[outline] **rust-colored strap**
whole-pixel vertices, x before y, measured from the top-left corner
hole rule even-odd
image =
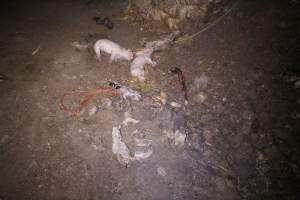
[[[60,99],[60,104],[63,110],[67,112],[70,112],[73,116],[77,116],[78,117],[83,108],[86,107],[91,99],[98,94],[109,94],[116,95],[118,94],[116,90],[103,88],[98,88],[100,89],[95,89],[90,91],[85,94],[79,104],[78,108],[76,109],[71,109],[66,106],[65,106],[64,102],[65,98],[71,94],[72,94],[72,92],[68,92],[62,95]]]

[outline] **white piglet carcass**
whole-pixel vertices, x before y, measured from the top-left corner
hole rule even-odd
[[[115,60],[121,59],[130,61],[133,57],[133,54],[131,50],[130,49],[126,49],[122,47],[118,44],[114,42],[107,39],[100,39],[102,40],[98,40],[94,45],[94,50],[99,61],[101,60],[101,52],[104,52],[108,54],[111,54],[110,58],[110,62],[114,61]]]
[[[152,49],[148,50],[149,49],[145,49],[141,51],[136,53],[136,57],[135,58],[132,62],[130,67],[131,75],[139,79],[140,81],[144,81],[145,79],[145,65],[149,64],[149,65],[153,66],[157,65],[156,62],[152,61],[151,56],[153,52]]]

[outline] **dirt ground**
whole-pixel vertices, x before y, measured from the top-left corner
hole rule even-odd
[[[241,1],[235,9],[220,22],[191,41],[174,45],[169,49],[154,54],[152,59],[159,64],[155,67],[147,67],[147,81],[143,84],[133,82],[130,74],[129,63],[125,61],[109,63],[106,56],[99,63],[88,49],[76,49],[71,44],[75,41],[90,45],[100,38],[108,38],[127,48],[135,50],[141,47],[141,41],[158,39],[169,31],[165,28],[157,28],[123,20],[124,3],[117,1],[77,1],[71,0],[57,1],[53,0],[37,1],[31,0],[19,2],[10,1],[1,6],[0,74],[2,78],[0,84],[0,200],[70,199],[87,200],[109,199],[138,200],[247,199],[286,199],[291,200],[299,198],[299,153],[300,83],[298,55],[299,51],[299,1]],[[78,118],[61,109],[60,97],[67,92],[75,91],[66,98],[66,105],[74,108],[82,94],[77,91],[87,91],[98,88],[107,88],[110,79],[129,86],[142,93],[142,102],[124,102],[118,96],[96,95]],[[112,152],[112,128],[122,123],[125,111],[140,122],[121,126],[122,138],[132,153],[136,150],[134,139],[147,139],[151,141],[152,154],[148,158],[131,162],[127,165],[121,164]],[[167,73],[171,67],[180,67],[184,73],[188,90],[189,104],[185,106],[182,92],[176,76]],[[92,21],[93,16],[108,16],[114,23],[114,28],[110,30]],[[177,144],[169,134],[179,129],[186,136],[184,144]],[[162,90],[167,94],[167,105],[160,104],[158,99]],[[180,109],[169,106],[171,102],[181,103]],[[197,32],[199,26],[188,28],[191,34]],[[98,108],[99,112],[88,114],[92,108]]]

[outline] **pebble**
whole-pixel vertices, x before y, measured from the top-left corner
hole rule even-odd
[[[173,107],[178,108],[182,107],[180,106],[182,105],[176,102],[171,102],[170,105]]]
[[[265,157],[263,153],[259,151],[258,153],[257,151],[257,159],[260,161],[265,160]]]
[[[6,81],[7,79],[7,78],[4,74],[0,74],[0,83]]]
[[[205,141],[211,144],[213,141],[212,142],[213,135],[211,131],[205,128],[203,132],[203,136]]]
[[[0,140],[0,145],[4,144],[9,138],[9,136],[8,135],[4,135]]]
[[[163,105],[165,105],[167,101],[167,94],[163,91],[161,91],[160,94],[160,100]]]
[[[180,130],[176,130],[175,133],[175,139],[174,137],[175,141],[175,145],[179,147],[185,146],[184,145],[186,137],[186,134],[181,132]]]
[[[93,106],[89,111],[89,116],[91,116],[95,114],[99,111],[99,108],[97,106]]]
[[[112,107],[112,100],[108,98],[104,98],[102,101],[102,102],[106,108],[111,109]]]
[[[200,92],[193,97],[193,101],[196,103],[204,103],[204,102],[207,98],[207,96],[202,92]]]
[[[300,81],[296,81],[294,84],[294,86],[296,89],[300,88]]]
[[[199,64],[199,66],[204,62],[201,60],[200,59],[197,63],[198,66]]]
[[[209,81],[209,77],[204,73],[202,74],[201,75],[201,76],[195,79],[194,80],[194,86],[198,89],[206,89]]]
[[[167,174],[166,170],[162,167],[158,167],[157,169],[157,173],[161,176],[165,177]]]

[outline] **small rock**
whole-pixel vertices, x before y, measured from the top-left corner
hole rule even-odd
[[[106,108],[111,109],[112,107],[112,100],[108,98],[104,98],[102,101],[102,102],[105,106]]]
[[[290,76],[292,77],[287,77],[287,80],[285,81],[290,82],[296,82],[300,80],[300,78],[295,76]]]
[[[105,148],[101,146],[97,146],[96,144],[91,144],[92,149],[93,148],[97,151],[102,151],[107,150]]]
[[[200,60],[197,62],[197,65],[201,65],[203,62],[204,61]]]
[[[148,38],[144,37],[140,39],[139,44],[143,46],[146,44],[147,40],[147,39]]]
[[[203,103],[207,98],[207,96],[202,92],[200,92],[193,97],[193,101],[196,103]]]
[[[195,79],[194,82],[194,86],[198,89],[206,89],[209,81],[209,77],[205,75],[207,74],[203,73],[200,77]]]
[[[205,149],[204,150],[202,154],[204,158],[208,159],[215,153],[213,151],[207,148]]]
[[[89,116],[91,116],[95,114],[99,111],[99,108],[97,106],[93,106],[89,111]]]
[[[194,150],[198,152],[202,152],[203,151],[203,147],[201,142],[202,142],[201,140],[200,133],[196,133],[194,134],[188,134],[188,138],[189,146]]]
[[[167,135],[166,136],[170,139],[173,140],[175,136],[174,137],[174,132],[172,130],[164,129],[163,128],[163,133]]]
[[[179,147],[185,146],[184,145],[186,137],[186,134],[181,132],[180,130],[176,130],[175,133],[174,137],[175,136],[174,140],[175,138],[175,145]]]
[[[300,113],[296,112],[294,113],[292,113],[291,116],[293,119],[299,119],[300,117]]]
[[[36,161],[32,161],[29,165],[28,169],[29,167],[29,169],[34,168],[38,166],[38,163]]]
[[[0,141],[0,145],[4,144],[9,138],[9,136],[8,135],[4,135],[1,139]]]
[[[167,101],[167,94],[163,91],[161,91],[160,94],[160,100],[163,105],[165,105]]]
[[[180,106],[182,105],[176,102],[171,102],[170,105],[173,107],[178,108],[182,107]]]
[[[257,151],[257,160],[261,161],[265,160],[265,157],[263,153],[259,151],[258,153]]]
[[[4,74],[0,74],[0,83],[3,82],[4,82],[8,79],[7,78]]]
[[[253,119],[254,115],[255,114],[251,111],[245,110],[247,111],[244,111],[242,115],[243,119],[248,120],[252,121],[251,120]]]
[[[294,86],[296,89],[300,88],[300,81],[296,81],[294,84]]]
[[[203,132],[203,136],[206,143],[207,142],[209,144],[213,143],[212,142],[213,135],[211,131],[205,128]]]
[[[165,177],[167,174],[166,170],[162,167],[158,167],[157,169],[157,173],[161,176]]]

